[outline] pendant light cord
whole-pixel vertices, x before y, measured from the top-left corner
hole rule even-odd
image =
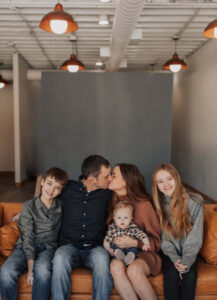
[[[173,39],[175,43],[175,54],[177,50],[177,42],[179,39],[179,37],[178,36],[174,36]]]

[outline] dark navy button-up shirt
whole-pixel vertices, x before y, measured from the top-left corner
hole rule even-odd
[[[80,179],[78,182],[71,180],[67,185],[61,196],[62,203],[63,207],[63,211],[62,224],[60,236],[60,244],[62,245],[67,243],[71,243],[75,246],[81,249],[86,245],[96,246],[102,244],[106,231],[105,219],[106,219],[108,203],[111,197],[111,191],[104,189],[98,189],[94,191],[88,192],[86,188]]]

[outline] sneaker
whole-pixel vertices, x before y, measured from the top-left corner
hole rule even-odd
[[[133,262],[135,258],[135,254],[132,252],[128,252],[123,261],[125,264],[127,266]]]
[[[121,249],[116,249],[114,253],[115,257],[118,259],[123,261],[125,259],[125,255]]]

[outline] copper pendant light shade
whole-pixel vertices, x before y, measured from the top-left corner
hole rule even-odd
[[[209,38],[217,38],[217,19],[215,19],[215,20],[208,24],[203,33],[203,36]]]
[[[171,70],[170,66],[173,65],[180,65],[180,69],[185,69],[187,68],[187,64],[184,62],[185,61],[179,58],[177,53],[174,53],[172,59],[169,60],[164,64],[163,69],[165,70],[169,70],[169,71]]]
[[[9,85],[9,83],[5,80],[3,78],[1,74],[0,77],[0,89]]]
[[[72,17],[72,16],[65,12],[64,13],[63,6],[59,3],[55,5],[55,10],[45,15],[42,19],[39,26],[40,26],[40,28],[48,32],[53,32],[58,34],[74,32],[75,31],[79,28],[78,27],[77,23],[75,23]],[[59,32],[54,29],[55,24],[52,25],[52,21],[54,23],[55,21],[59,22],[62,27],[59,31]]]
[[[71,72],[75,72],[85,70],[85,67],[83,63],[76,58],[76,55],[72,54],[70,59],[65,61],[61,66],[61,69],[67,71]]]

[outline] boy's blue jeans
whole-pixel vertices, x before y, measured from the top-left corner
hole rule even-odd
[[[112,290],[113,283],[109,268],[110,260],[108,252],[102,247],[87,247],[84,249],[80,249],[76,247],[73,244],[69,243],[58,248],[53,259],[53,271],[51,284],[51,288],[52,300],[70,300],[70,286],[71,284],[70,277],[72,269],[82,267],[86,267],[93,270],[93,300],[109,300],[111,290]]]
[[[27,268],[27,262],[25,254],[22,248],[15,248],[15,249],[11,256],[5,262],[0,269],[0,284],[1,300],[17,300],[17,281],[19,277]],[[34,279],[32,289],[32,300],[48,300],[50,291],[50,284],[52,267],[51,263],[54,253],[54,249],[45,249],[45,247],[40,245],[36,250],[36,256],[33,269],[33,273]]]

